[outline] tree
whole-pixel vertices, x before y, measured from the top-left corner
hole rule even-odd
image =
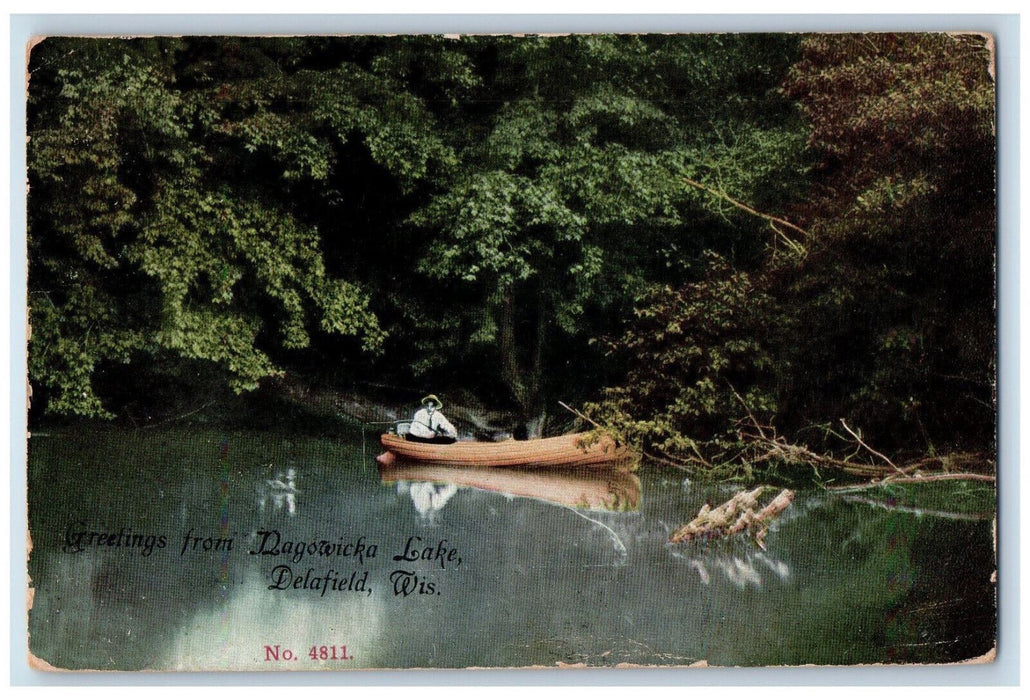
[[[716,259],[706,280],[661,290],[644,299],[620,342],[634,354],[626,380],[609,390],[593,411],[627,439],[709,468],[786,453],[766,448],[782,436],[829,451],[855,448],[854,425],[869,443],[901,453],[984,448],[992,444],[994,423],[994,93],[988,42],[981,36],[864,34],[808,36],[784,86],[810,123],[811,188],[805,196],[759,207],[762,221],[786,217],[804,225],[771,233],[760,263],[751,269]],[[765,430],[765,446],[749,452],[742,443]],[[737,193],[709,182],[707,192]],[[786,255],[775,248],[785,237],[790,241]],[[795,454],[814,455],[806,446]]]
[[[756,415],[766,419],[775,414],[775,372],[766,342],[773,320],[772,299],[758,288],[749,274],[734,269],[718,255],[708,254],[705,278],[679,287],[657,286],[641,299],[634,318],[620,337],[608,343],[612,352],[628,355],[630,369],[621,385],[607,389],[601,401],[587,405],[587,411],[621,439],[653,455],[685,461],[712,469],[739,456],[743,448],[737,423],[741,416]]]
[[[346,63],[331,71],[304,70],[313,45],[303,40],[137,40],[48,39],[34,49],[31,59],[29,177],[30,320],[30,375],[49,412],[86,416],[110,416],[96,385],[111,365],[131,365],[133,370],[112,378],[115,383],[153,371],[169,374],[209,373],[241,392],[278,370],[274,355],[310,345],[313,332],[357,336],[368,353],[380,349],[384,336],[361,286],[326,269],[322,233],[291,194],[304,187],[319,187],[325,197],[337,147],[357,133],[363,135],[373,156],[404,182],[418,177],[433,149],[408,136],[395,113],[418,108],[393,92],[394,84]]]
[[[569,371],[582,380],[585,373],[575,354],[586,350],[585,340],[612,327],[597,319],[628,314],[632,300],[647,284],[694,273],[704,249],[712,247],[744,259],[755,250],[754,224],[728,225],[733,216],[683,184],[684,176],[706,173],[763,201],[791,189],[800,172],[793,157],[803,144],[795,117],[772,90],[794,40],[785,37],[583,36],[579,37],[468,40],[484,84],[473,113],[450,138],[459,161],[450,178],[410,220],[431,239],[418,268],[432,279],[460,281],[479,292],[485,310],[470,337],[496,356],[502,379],[526,420],[543,415],[549,393],[548,376],[559,377]]]
[[[284,368],[340,368],[404,381],[442,381],[516,404],[526,421],[538,418],[555,392],[586,394],[599,383],[601,354],[589,339],[613,330],[651,283],[678,284],[704,275],[703,252],[710,248],[745,266],[761,260],[763,226],[684,184],[683,177],[704,178],[761,203],[778,202],[793,193],[806,165],[797,158],[804,141],[796,115],[774,89],[798,46],[796,37],[751,35],[496,37],[201,38],[133,40],[51,39],[33,50],[30,104],[30,304],[34,330],[29,370],[40,402],[55,414],[108,415],[163,382],[199,376],[201,383],[243,391]]]
[[[980,35],[916,34],[808,36],[787,85],[787,93],[798,100],[811,126],[810,146],[819,157],[815,194],[802,210],[812,235],[807,259],[780,272],[776,295],[805,321],[790,335],[802,341],[790,347],[784,359],[792,368],[784,411],[797,416],[850,416],[888,446],[987,444],[993,440],[995,345],[994,264],[995,221],[995,96],[990,39]]]

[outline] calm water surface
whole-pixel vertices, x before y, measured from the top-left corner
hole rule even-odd
[[[557,664],[761,665],[941,662],[967,659],[990,651],[995,637],[993,487],[961,485],[889,495],[802,492],[769,532],[764,551],[747,538],[669,545],[667,536],[708,502],[722,503],[739,487],[690,484],[677,472],[645,464],[636,476],[379,473],[373,437],[333,440],[197,430],[137,431],[82,427],[36,435],[29,441],[30,573],[36,591],[29,624],[31,652],[49,664],[66,669],[307,669],[553,666]]]

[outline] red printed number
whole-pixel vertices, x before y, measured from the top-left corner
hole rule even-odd
[[[312,646],[308,654],[309,658],[316,661],[339,660],[350,660],[352,657],[347,656],[347,650],[346,646],[337,646],[333,645],[329,646],[324,645],[320,646]]]

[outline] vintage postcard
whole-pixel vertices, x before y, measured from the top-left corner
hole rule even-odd
[[[993,661],[998,628],[996,544],[996,106],[994,37],[981,33],[675,34],[41,37],[28,48],[28,385],[29,658],[34,669],[70,670],[251,671],[604,667],[936,665]]]

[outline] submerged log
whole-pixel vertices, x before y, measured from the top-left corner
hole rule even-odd
[[[684,542],[703,537],[723,537],[747,531],[752,533],[760,547],[765,548],[764,539],[770,523],[789,506],[795,496],[794,492],[784,489],[764,507],[758,510],[758,498],[767,487],[762,486],[750,491],[742,491],[736,494],[726,502],[713,509],[708,503],[702,507],[695,518],[671,534],[669,540],[673,543]]]

